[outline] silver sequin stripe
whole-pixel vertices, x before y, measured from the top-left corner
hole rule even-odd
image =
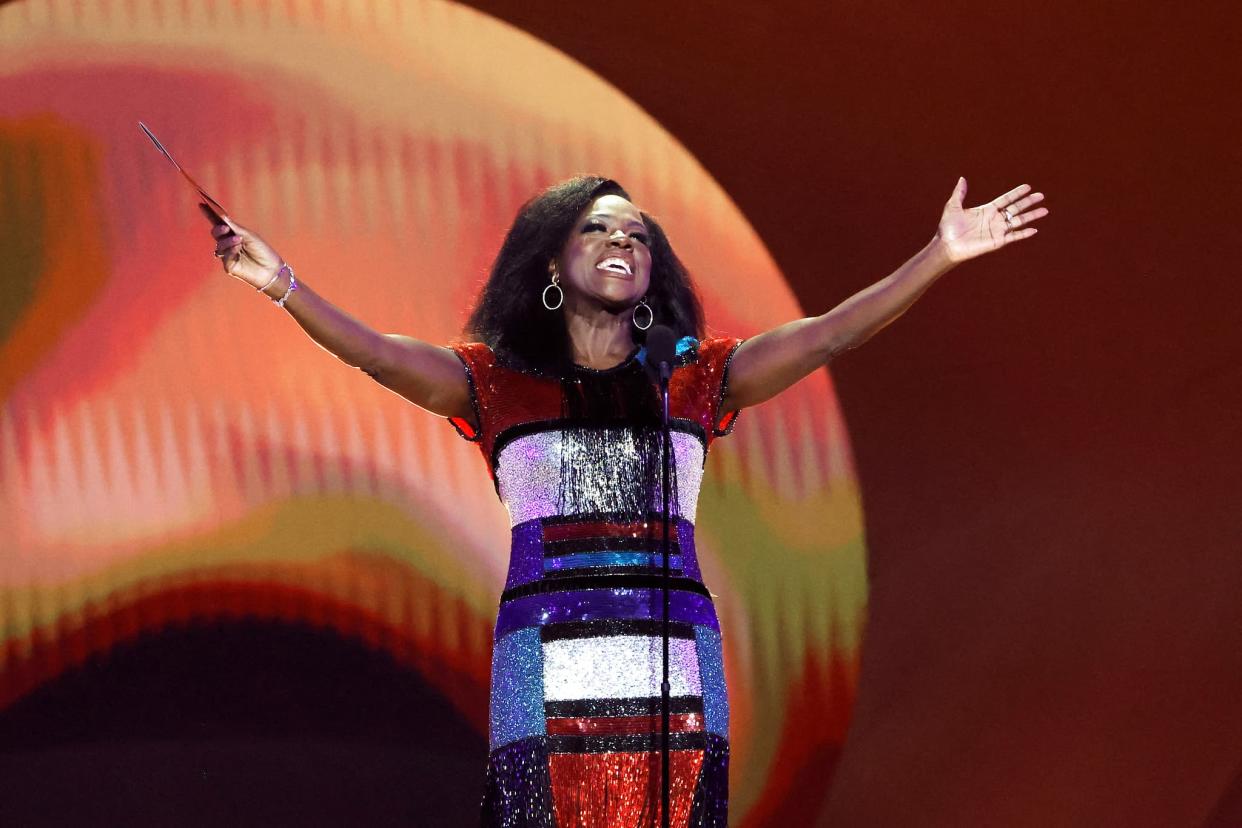
[[[553,430],[519,437],[507,444],[496,459],[499,496],[509,509],[512,525],[538,518],[604,512],[621,512],[633,509],[632,494],[643,483],[635,478],[642,462],[629,429],[599,429],[589,434],[574,430]],[[671,442],[674,454],[676,490],[673,497],[673,514],[693,523],[703,472],[704,455],[701,441],[695,435],[674,431]],[[563,462],[575,468],[576,481],[570,492],[564,493],[561,476]],[[663,508],[657,480],[651,502],[653,510]]]

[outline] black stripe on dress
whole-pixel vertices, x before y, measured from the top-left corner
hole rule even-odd
[[[568,735],[548,737],[548,753],[556,753],[656,752],[660,750],[661,735],[657,726],[656,732],[649,734],[636,734],[620,736],[572,736]],[[704,731],[669,733],[670,750],[681,750],[706,749],[706,735]]]
[[[601,619],[597,620],[566,622],[540,626],[541,642],[545,643],[557,640],[594,638],[626,635],[659,638],[662,634],[662,619]],[[693,625],[687,623],[670,621],[670,639],[694,639],[695,635]]]
[[[661,697],[637,697],[630,698],[596,699],[545,702],[545,718],[582,718],[636,716],[658,716],[661,712]],[[670,698],[670,711],[672,715],[704,712],[702,696],[678,696]]]
[[[536,581],[514,587],[504,591],[501,596],[501,603],[532,595],[568,591],[606,589],[634,589],[657,590],[662,587],[662,576],[654,574],[603,574]],[[691,578],[683,577],[668,578],[670,591],[692,592],[710,599],[710,593],[704,584]]]

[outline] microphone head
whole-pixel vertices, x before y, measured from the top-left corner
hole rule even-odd
[[[672,363],[675,355],[675,335],[672,329],[666,325],[658,324],[652,326],[647,333],[645,342],[648,364],[658,366],[661,362]]]

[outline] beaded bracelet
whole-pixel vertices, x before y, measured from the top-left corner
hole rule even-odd
[[[263,292],[278,280],[281,274],[287,269],[291,269],[287,264],[282,262],[282,264],[270,281],[261,287],[257,288],[258,292]]]
[[[287,300],[293,292],[297,290],[298,286],[293,269],[287,265],[283,266],[289,271],[290,282],[289,286],[283,296],[278,300],[274,300],[277,306],[283,309]]]

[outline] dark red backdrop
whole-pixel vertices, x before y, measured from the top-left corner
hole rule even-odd
[[[900,321],[833,366],[860,465],[871,554],[872,598],[858,708],[825,825],[1242,826],[1242,508],[1242,368],[1238,317],[1239,21],[1228,4],[928,3],[866,2],[714,4],[633,0],[612,4],[493,0],[471,3],[561,48],[632,96],[683,142],[735,198],[775,255],[808,313],[820,313],[882,275],[925,242],[958,174],[969,177],[974,202],[1026,181],[1047,193],[1052,212],[1036,239],[952,272]]]
[[[832,367],[849,423],[864,491],[873,589],[857,709],[824,826],[1242,826],[1242,438],[1238,268],[1240,23],[1220,4],[932,3],[574,3],[492,0],[472,4],[560,47],[632,96],[683,142],[734,197],[774,253],[808,314],[822,312],[886,273],[927,239],[958,174],[970,178],[972,203],[1026,181],[1047,192],[1052,213],[1035,239],[953,272],[898,323]],[[209,631],[171,630],[44,687],[0,718],[0,813],[22,824],[446,824],[433,815],[474,813],[483,742],[413,675],[327,636],[255,623]]]

